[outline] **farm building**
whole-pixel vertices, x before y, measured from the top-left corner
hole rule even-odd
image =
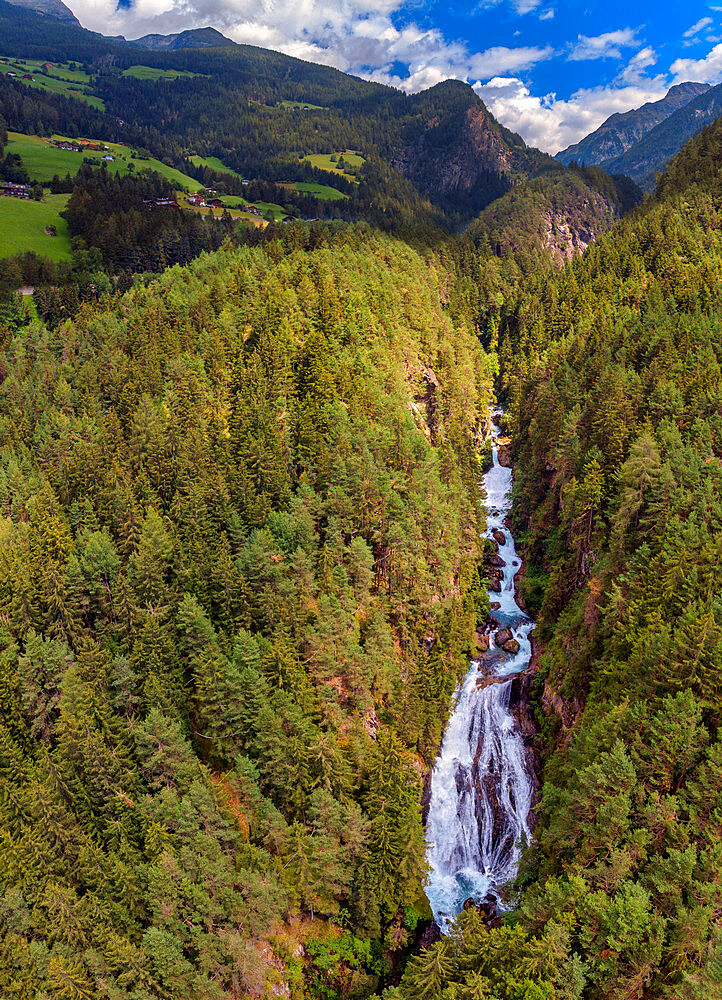
[[[149,207],[166,207],[174,209],[180,209],[180,206],[176,200],[169,198],[155,198],[151,199],[144,199],[144,204]]]
[[[29,185],[5,182],[0,184],[0,196],[20,198],[29,199],[31,196],[31,190]]]

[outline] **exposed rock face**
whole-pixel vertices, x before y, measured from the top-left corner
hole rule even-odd
[[[441,940],[441,932],[437,924],[432,921],[424,930],[418,940],[418,947],[419,951],[427,949],[440,940]]]
[[[489,636],[483,633],[477,628],[476,639],[476,647],[480,652],[484,652],[488,651],[489,647]]]
[[[571,701],[566,700],[562,695],[555,691],[547,679],[542,696],[542,705],[547,713],[554,713],[561,720],[563,730],[570,730],[574,725],[583,708],[582,704],[575,699]]]
[[[70,9],[60,0],[7,0],[12,4],[55,19],[69,24],[73,24],[80,27],[80,23]]]
[[[537,803],[541,786],[541,761],[533,746],[538,732],[538,728],[531,708],[532,702],[532,687],[538,667],[537,657],[535,648],[530,666],[524,671],[514,676],[511,689],[509,707],[520,728],[526,748],[526,761],[529,773],[532,777],[534,792],[532,814]]]
[[[438,396],[439,382],[436,374],[431,368],[424,366],[413,368],[407,364],[406,369],[407,377],[412,387],[414,394],[410,404],[410,408],[416,423],[431,443],[435,445],[438,420]]]
[[[427,178],[436,175],[438,188],[443,192],[470,191],[477,185],[483,173],[502,175],[513,169],[514,156],[504,141],[496,124],[480,101],[478,107],[469,107],[464,113],[455,115],[452,129],[448,120],[433,116],[427,123],[426,130],[413,145],[406,148],[395,164],[400,170],[423,187],[427,186]],[[448,138],[455,132],[455,140],[452,145]]]
[[[555,213],[550,210],[542,214],[542,220],[544,225],[543,240],[544,247],[550,251],[553,258],[557,264],[565,264],[584,252],[587,248],[599,235],[592,227],[583,222],[575,227],[564,213]],[[603,204],[603,199],[599,196],[599,206]]]
[[[403,137],[403,144],[392,164],[435,201],[446,195],[463,196],[471,212],[479,211],[525,178],[538,175],[553,161],[547,155],[526,146],[521,137],[510,132],[498,123],[470,87],[457,81],[447,81],[412,99],[425,119],[420,128],[416,121]]]

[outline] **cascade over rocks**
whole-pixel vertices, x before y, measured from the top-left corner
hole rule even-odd
[[[531,839],[531,812],[538,786],[533,754],[523,740],[534,736],[529,715],[522,726],[520,698],[527,699],[530,687],[519,687],[512,706],[515,679],[527,670],[532,650],[529,634],[535,625],[516,603],[514,578],[521,566],[507,518],[510,507],[511,472],[500,463],[498,441],[493,438],[493,465],[485,477],[488,516],[485,537],[493,543],[497,555],[486,559],[490,591],[498,596],[484,631],[477,630],[477,647],[489,646],[489,655],[481,662],[473,661],[459,691],[428,786],[427,836],[430,871],[427,893],[436,924],[444,934],[455,917],[466,905],[478,905],[490,923],[501,920],[498,892],[515,877],[521,853],[519,841]],[[494,633],[493,651],[488,633]]]

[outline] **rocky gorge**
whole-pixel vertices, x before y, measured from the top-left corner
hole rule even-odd
[[[517,605],[514,582],[521,565],[509,524],[512,476],[508,439],[501,436],[500,411],[494,411],[492,427],[492,465],[484,478],[487,513],[485,536],[490,553],[487,560],[492,616],[476,638],[480,656],[473,660],[458,693],[431,777],[427,825],[429,876],[427,893],[436,925],[445,933],[460,910],[469,905],[480,906],[492,922],[508,904],[502,891],[516,873],[523,843],[531,838],[532,810],[538,783],[530,742],[534,730],[527,704],[530,694],[533,620]]]

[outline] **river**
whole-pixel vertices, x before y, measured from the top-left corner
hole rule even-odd
[[[535,625],[516,603],[514,578],[522,565],[511,534],[504,522],[511,508],[512,471],[499,463],[497,440],[501,432],[497,422],[500,411],[493,412],[492,450],[494,463],[484,478],[487,516],[485,537],[493,539],[496,531],[499,556],[504,562],[500,593],[490,592],[490,598],[500,606],[492,612],[501,629],[509,629],[519,645],[518,652],[508,652],[498,645],[492,632],[489,652],[484,655],[483,666],[475,659],[455,696],[455,702],[432,774],[427,829],[427,857],[430,869],[426,891],[436,923],[444,933],[467,899],[479,902],[491,893],[499,901],[498,891],[516,875],[523,838],[530,839],[529,818],[534,787],[527,767],[524,741],[509,708],[513,675],[527,668],[532,655],[529,634]]]

